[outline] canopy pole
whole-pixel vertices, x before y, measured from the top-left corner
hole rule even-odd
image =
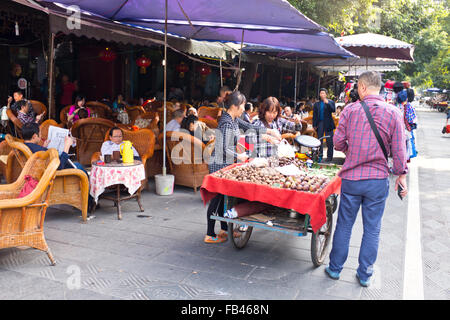
[[[49,110],[48,117],[50,120],[54,116],[56,120],[56,110],[54,100],[54,94],[53,96],[54,90],[54,46],[55,34],[51,33],[49,37],[49,41],[48,62],[48,104]]]
[[[167,80],[167,31],[168,9],[168,0],[165,0],[165,25],[164,46],[164,106],[163,110],[164,114],[163,120],[164,118],[163,129],[163,148],[162,152],[163,156],[163,162],[162,173],[164,177],[166,174],[166,119],[166,108]]]
[[[223,87],[223,83],[222,68],[222,61],[220,58],[220,78],[221,88]]]
[[[239,64],[238,66],[239,70],[237,82],[236,86],[234,90],[235,91],[237,90],[240,84],[241,80],[242,73],[241,66],[241,58],[243,45],[244,35],[244,29],[242,29],[242,34],[240,50],[239,59]]]
[[[297,58],[296,56],[295,64],[295,68],[294,85],[294,112],[295,110],[295,109],[297,105],[297,99],[296,101],[297,97]]]

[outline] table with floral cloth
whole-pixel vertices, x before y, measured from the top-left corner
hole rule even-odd
[[[93,163],[90,174],[90,194],[94,199],[97,204],[100,196],[104,193],[106,188],[113,186],[117,186],[117,196],[113,198],[106,198],[114,201],[117,205],[119,219],[121,220],[120,201],[130,199],[136,197],[142,212],[143,210],[140,201],[140,192],[141,182],[146,179],[144,166],[141,161],[135,160],[134,163],[129,164],[112,162],[103,164]],[[120,198],[120,185],[124,185],[128,190],[130,197],[124,198]]]

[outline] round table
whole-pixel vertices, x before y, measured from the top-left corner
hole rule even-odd
[[[136,198],[141,211],[144,211],[140,201],[140,196],[142,181],[146,179],[144,166],[141,161],[136,160],[132,163],[120,163],[114,162],[102,164],[102,162],[93,162],[90,174],[90,194],[97,204],[100,196],[103,198],[114,201],[114,202],[117,207],[118,217],[119,221],[122,217],[121,212],[120,202],[134,198]],[[128,190],[130,196],[121,198],[120,188],[123,184]],[[107,193],[115,192],[115,197],[110,197],[104,195],[106,189]],[[113,187],[108,190],[107,189],[109,187]],[[92,206],[93,210],[96,206]]]

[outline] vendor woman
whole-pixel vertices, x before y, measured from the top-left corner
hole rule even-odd
[[[216,135],[215,149],[213,150],[209,164],[209,172],[213,173],[238,161],[243,162],[249,158],[245,153],[237,153],[237,146],[240,134],[240,128],[245,132],[249,130],[257,134],[250,137],[252,139],[260,135],[262,139],[274,141],[281,138],[280,133],[276,130],[263,127],[257,127],[247,122],[243,121],[240,117],[244,111],[246,100],[245,96],[238,91],[236,91],[227,96],[225,103],[225,110],[219,120]],[[219,243],[227,241],[227,222],[221,222],[221,231],[217,236],[214,231],[215,221],[210,218],[212,213],[215,212],[223,217],[224,203],[224,199],[223,195],[219,195],[211,200],[207,212],[207,234],[203,240],[207,243]]]
[[[261,103],[259,110],[258,119],[251,123],[255,126],[276,130],[280,134],[288,132],[293,133],[301,131],[302,127],[300,118],[296,115],[291,119],[288,119],[281,117],[281,107],[279,101],[274,97],[268,97]],[[255,151],[259,157],[269,157],[273,155],[275,148],[272,148],[271,144],[271,140],[258,139],[256,146]]]

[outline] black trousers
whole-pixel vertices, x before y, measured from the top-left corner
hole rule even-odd
[[[223,217],[224,211],[224,196],[219,194],[211,200],[207,210],[207,235],[209,236],[216,237],[214,230],[216,220],[210,218],[213,213],[217,212],[219,216]],[[223,221],[221,221],[221,229],[225,231],[227,231],[227,223]]]
[[[333,141],[333,136],[334,134],[332,130],[330,131],[326,131],[325,133],[324,126],[324,122],[320,121],[318,125],[317,133],[318,135],[318,139],[319,139],[325,135],[325,136],[329,136],[331,137],[326,139],[327,147],[327,160],[331,161],[333,158],[333,150],[334,146]],[[319,151],[319,156],[323,158],[323,144],[321,143]]]

